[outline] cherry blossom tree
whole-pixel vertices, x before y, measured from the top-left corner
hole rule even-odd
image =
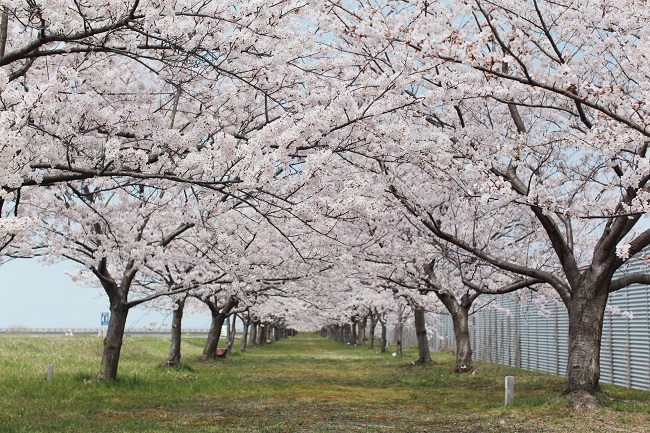
[[[207,296],[199,298],[209,307],[211,315],[211,325],[203,351],[201,355],[202,359],[215,359],[217,356],[217,348],[219,340],[221,336],[224,323],[232,313],[237,306],[239,302],[238,298],[226,287],[220,290],[214,290]]]
[[[270,198],[282,201],[284,175],[292,172],[294,146],[303,139],[290,128],[296,119],[307,125],[315,119],[316,107],[308,116],[300,111],[299,97],[308,86],[303,70],[322,64],[313,49],[313,38],[304,28],[300,13],[307,5],[291,1],[276,3],[174,2],[139,1],[87,2],[71,7],[65,0],[43,4],[31,1],[3,3],[0,93],[4,142],[0,146],[1,232],[3,248],[10,244],[30,221],[18,218],[22,197],[32,196],[32,203],[54,256],[71,258],[85,265],[109,293],[115,326],[111,326],[99,378],[115,378],[123,323],[129,307],[164,293],[157,284],[163,258],[171,241],[195,228],[183,206],[172,206],[170,197],[187,193],[155,182],[161,179],[203,187],[210,191],[203,200],[207,207],[228,199],[264,214]],[[157,287],[153,294],[136,300],[127,298],[134,283],[144,290]],[[198,283],[192,276],[184,278],[179,291]],[[68,190],[57,188],[40,192],[40,188],[67,182]],[[93,178],[108,178],[107,184]]]
[[[192,260],[191,256],[180,256],[170,247],[171,243],[195,226],[194,214],[178,212],[179,206],[188,211],[191,204],[182,189],[161,185],[157,188],[128,182],[120,183],[114,180],[97,180],[91,185],[69,183],[65,186],[39,189],[43,204],[40,210],[43,219],[41,240],[46,243],[52,260],[58,257],[70,259],[82,265],[81,273],[75,278],[101,285],[109,298],[111,315],[104,345],[104,351],[98,378],[112,380],[116,378],[125,325],[128,313],[131,308],[164,295],[169,295],[189,290],[194,284],[215,278],[212,273],[194,274],[178,284],[168,286],[152,283],[157,275],[151,270],[157,260],[166,263],[174,262],[180,267],[188,267]]]
[[[181,350],[182,322],[185,309],[185,305],[188,299],[189,293],[185,292],[173,297],[172,312],[171,334],[170,349],[165,365],[169,367],[179,367],[182,357]]]
[[[378,70],[411,78],[399,90],[422,102],[421,109],[409,111],[410,129],[405,136],[393,138],[403,160],[412,163],[408,181],[401,177],[407,170],[396,170],[398,159],[384,170],[394,196],[433,236],[454,245],[499,268],[552,286],[569,312],[569,357],[564,392],[577,406],[597,404],[590,395],[599,390],[599,356],[603,314],[609,293],[637,283],[648,283],[647,274],[612,277],[625,261],[650,243],[650,233],[640,224],[647,207],[647,112],[646,47],[649,13],[645,3],[601,1],[571,2],[530,1],[477,1],[469,2],[395,2],[332,4],[330,26],[364,48],[356,51]],[[514,227],[524,210],[535,231],[521,234],[535,241],[525,243],[526,250],[513,254],[496,248],[472,246],[469,229],[457,234],[451,228],[459,214],[448,210],[464,206],[476,209],[498,200],[503,206],[499,217],[503,230]],[[424,181],[441,186],[431,198],[409,186]],[[375,134],[375,140],[386,140],[387,135]],[[440,135],[433,141],[431,129]]]
[[[216,264],[213,255],[216,241],[213,236],[206,236],[205,227],[201,226],[195,226],[191,233],[186,233],[174,246],[176,251],[169,261],[151,260],[145,265],[149,271],[146,283],[140,282],[150,287],[160,287],[172,293],[179,287],[185,287],[190,289],[172,295],[159,297],[167,304],[171,304],[172,316],[170,350],[166,364],[170,367],[178,367],[182,356],[181,351],[182,321],[186,304],[195,300],[209,291],[208,287],[213,287],[217,283],[228,283],[228,277],[224,269]],[[161,308],[158,304],[155,308]]]
[[[390,284],[425,284],[450,310],[468,309],[479,292],[508,291],[533,284],[546,284],[561,298],[569,314],[569,358],[564,393],[581,405],[595,405],[591,394],[598,391],[600,335],[608,293],[650,280],[644,273],[613,277],[626,260],[650,244],[650,233],[641,222],[648,204],[647,38],[650,10],[644,2],[596,0],[579,3],[518,0],[330,2],[310,4],[292,0],[232,2],[87,1],[82,3],[61,0],[45,2],[1,2],[0,39],[0,247],[4,253],[39,222],[54,254],[78,260],[102,282],[122,318],[134,282],[145,300],[175,290],[164,265],[179,264],[173,277],[185,291],[218,270],[233,281],[232,290],[257,323],[285,321],[281,299],[297,298],[323,309],[322,319],[338,325],[357,323],[361,304],[383,316],[395,294],[368,294],[364,302],[350,298],[348,292],[379,284],[364,262],[383,238],[387,252],[375,255],[398,270]],[[174,255],[175,241],[196,232],[208,207],[241,212],[229,224],[233,241],[198,274]],[[467,261],[438,261],[440,250],[418,255],[405,229],[389,225],[409,224],[433,245],[467,254]],[[258,242],[251,221],[274,228],[257,255],[233,258],[234,252]],[[286,276],[322,286],[329,296],[309,294],[290,283],[278,284]],[[406,220],[377,217],[391,207],[398,208]],[[110,363],[99,377],[115,378],[117,363]],[[267,302],[247,303],[263,287]],[[472,293],[466,298],[449,295],[451,287]],[[120,356],[117,339],[106,357]]]

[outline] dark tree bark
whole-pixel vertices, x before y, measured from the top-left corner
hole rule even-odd
[[[373,312],[370,316],[369,335],[369,345],[368,349],[374,349],[375,331],[376,326],[377,322],[377,318],[375,314]]]
[[[8,6],[3,6],[0,21],[0,58],[4,57],[5,53],[8,35],[8,21],[9,11]]]
[[[256,321],[252,321],[251,325],[249,341],[249,346],[254,347],[258,346],[258,341],[257,343],[258,337],[258,327],[259,323]]]
[[[211,325],[203,351],[201,358],[204,359],[216,359],[216,350],[218,346],[218,342],[220,338],[223,326],[225,320],[225,316],[217,313],[212,315]]]
[[[244,318],[242,315],[243,328],[243,332],[242,337],[240,341],[240,351],[245,352],[247,348],[247,342],[250,326],[250,318]]]
[[[232,314],[230,319],[227,319],[228,327],[228,336],[227,340],[226,351],[223,356],[225,357],[227,353],[231,350],[234,343],[235,338],[236,334],[236,320],[237,316],[236,314]]]
[[[456,342],[456,358],[454,372],[459,373],[465,373],[474,371],[472,359],[472,353],[468,321],[469,312],[473,302],[479,295],[478,293],[472,295],[464,294],[459,302],[452,294],[443,291],[435,291],[437,296],[445,306],[452,318],[453,325]]]
[[[417,364],[428,364],[432,363],[427,335],[425,313],[424,309],[416,306],[417,307],[413,307],[414,317],[414,322],[418,346],[419,358],[414,362]]]
[[[356,320],[353,320],[351,324],[351,332],[350,339],[349,341],[351,345],[356,346],[357,342],[357,325]]]
[[[404,325],[403,314],[402,308],[400,308],[398,319],[395,330],[395,338],[396,350],[395,352],[396,356],[402,356],[403,326]]]
[[[386,318],[384,317],[383,319],[379,317],[379,321],[381,326],[381,340],[380,353],[385,353],[387,348],[387,331]]]
[[[175,301],[175,308],[172,315],[171,338],[170,351],[166,362],[166,366],[171,367],[176,367],[180,364],[181,356],[182,317],[187,296],[185,295]]]
[[[344,324],[342,328],[343,332],[341,337],[341,341],[349,344],[351,340],[351,337],[352,333],[350,324]]]
[[[580,285],[568,305],[569,327],[568,346],[568,360],[565,384],[563,390],[563,394],[575,399],[578,406],[592,406],[596,403],[587,397],[601,390],[599,383],[600,369],[599,361],[600,357],[601,339],[605,308],[609,293],[609,284],[611,277],[604,280],[587,273],[587,278],[583,278]]]
[[[107,331],[106,337],[103,342],[103,354],[99,372],[97,376],[97,380],[116,380],[125,327],[129,309],[120,303],[116,304],[111,303],[110,310],[111,314]]]
[[[367,341],[366,331],[367,323],[367,316],[364,316],[361,321],[359,327],[359,341],[361,345],[365,345]]]
[[[99,371],[97,377],[98,380],[116,380],[119,362],[128,313],[130,308],[136,304],[128,304],[128,294],[136,272],[133,268],[133,261],[128,263],[122,279],[119,285],[111,275],[106,266],[107,262],[106,259],[101,259],[97,268],[92,268],[93,273],[97,276],[109,298],[110,304],[110,318],[106,336],[103,342],[104,347]]]
[[[452,319],[456,342],[456,358],[454,372],[461,373],[472,372],[474,369],[472,359],[472,353],[468,322],[468,309],[462,306],[460,306],[452,316]]]
[[[206,343],[201,356],[202,359],[216,359],[216,351],[224,323],[230,312],[237,304],[238,300],[231,296],[221,308],[217,303],[216,300],[208,299],[206,303],[210,309],[212,316],[211,326]]]
[[[345,341],[344,340],[344,338],[345,330],[343,326],[337,325],[335,329],[335,337],[336,341],[341,342]]]
[[[258,333],[259,337],[259,345],[262,346],[266,345],[266,341],[268,330],[268,326],[264,323],[260,323],[260,329]]]

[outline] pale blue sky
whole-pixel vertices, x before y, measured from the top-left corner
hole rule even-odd
[[[49,266],[43,264],[34,259],[11,260],[0,266],[0,328],[22,327],[33,328],[66,328],[79,329],[94,328],[99,329],[101,312],[108,312],[109,300],[101,288],[81,287],[72,282],[66,272],[74,272],[74,264],[70,262],[62,262]],[[140,328],[151,327],[151,322],[156,322],[156,328],[168,329],[171,321],[171,314],[167,316],[141,307],[130,310],[126,328]],[[207,307],[203,313],[185,315],[182,326],[187,329],[192,328],[208,329],[210,325],[210,316]]]

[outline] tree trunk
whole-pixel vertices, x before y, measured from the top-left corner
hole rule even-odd
[[[267,327],[264,323],[260,324],[260,330],[258,333],[260,337],[260,346],[264,346],[266,343],[266,336],[268,325]]]
[[[472,355],[471,342],[469,332],[468,317],[473,301],[480,295],[476,292],[474,295],[464,294],[459,301],[451,294],[444,292],[436,292],[437,296],[445,306],[452,318],[453,325],[456,343],[456,358],[454,372],[461,373],[472,372],[474,369],[472,359]]]
[[[375,315],[371,315],[370,317],[369,338],[369,345],[368,349],[374,349],[374,344],[375,330],[377,322]]]
[[[215,301],[205,301],[210,309],[212,316],[211,326],[201,358],[204,359],[216,359],[216,351],[224,323],[232,310],[238,304],[238,300],[234,297],[230,297],[222,308],[221,310]]]
[[[97,380],[116,380],[121,349],[123,341],[124,332],[129,309],[120,304],[110,306],[111,314],[107,331],[106,337],[103,342],[104,348],[99,372],[97,376]]]
[[[563,393],[578,407],[594,407],[599,405],[592,395],[599,391],[600,367],[599,363],[603,322],[605,309],[609,293],[609,284],[611,278],[605,281],[586,275],[583,279],[568,306],[569,325],[568,352],[568,360],[566,378]]]
[[[451,315],[453,324],[456,343],[456,358],[454,372],[461,373],[472,372],[474,369],[472,359],[472,353],[468,322],[469,309],[459,304],[458,306]]]
[[[395,352],[396,356],[402,356],[402,352],[403,330],[403,312],[401,307],[400,309],[398,319],[395,330],[395,340],[396,350]]]
[[[250,338],[249,345],[253,347],[258,346],[257,342],[258,334],[258,323],[256,322],[252,322],[251,325],[250,335],[249,340]]]
[[[425,312],[423,308],[419,307],[413,307],[414,315],[414,322],[418,346],[419,356],[415,362],[418,364],[427,364],[432,363],[427,335],[426,327]]]
[[[212,315],[211,326],[203,352],[200,359],[216,359],[216,351],[226,317],[225,314],[218,313]]]
[[[380,320],[381,328],[381,342],[380,353],[385,353],[387,348],[387,331],[386,320],[384,317],[384,320]]]
[[[227,352],[231,350],[234,343],[235,338],[236,334],[236,320],[237,314],[232,314],[230,320],[228,320],[228,336],[226,348],[226,353],[222,356],[226,356]]]
[[[0,58],[4,57],[7,43],[8,35],[8,22],[9,10],[8,6],[3,6],[0,21]]]
[[[247,341],[250,325],[250,319],[246,320],[245,321],[242,316],[243,324],[243,332],[242,337],[240,343],[240,351],[245,352],[247,347]]]
[[[351,324],[351,330],[350,343],[351,345],[356,346],[357,342],[357,325],[356,321],[353,321]]]
[[[182,326],[181,328],[184,307],[186,300],[185,296],[175,301],[176,307],[173,311],[171,331],[171,342],[169,355],[165,366],[172,367],[176,367],[180,364],[181,354],[181,344]]]
[[[364,316],[359,326],[359,341],[361,345],[365,345],[365,344],[367,340],[366,334],[367,320],[367,316]]]

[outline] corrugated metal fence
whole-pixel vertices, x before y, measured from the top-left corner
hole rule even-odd
[[[568,320],[566,310],[562,304],[545,305],[545,315],[540,314],[530,301],[524,306],[504,297],[493,300],[498,308],[486,308],[469,317],[474,359],[560,375],[565,375],[567,360],[567,350]],[[610,296],[608,305],[612,311],[606,313],[601,346],[601,382],[610,383],[637,389],[650,390],[650,286],[632,286]],[[452,324],[449,316],[438,316],[439,321],[431,342],[435,351],[453,350],[455,346]],[[647,265],[639,260],[629,259],[628,270],[636,270]],[[621,312],[631,312],[633,317],[629,318]]]

